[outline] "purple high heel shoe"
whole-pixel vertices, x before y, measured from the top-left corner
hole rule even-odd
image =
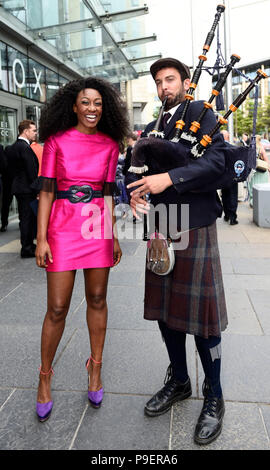
[[[46,403],[41,403],[37,402],[36,405],[36,410],[37,416],[39,421],[42,422],[46,421],[49,417],[51,413],[53,406],[53,401],[50,401]]]
[[[37,416],[39,421],[42,422],[46,421],[50,416],[53,406],[53,401],[48,401],[50,402],[42,403],[37,402],[36,405],[36,410]],[[54,374],[54,372],[52,368],[46,373],[41,370],[41,365],[39,369],[41,375],[49,375],[51,372],[53,376]]]
[[[103,388],[102,388],[97,391],[89,391],[88,389],[88,399],[92,407],[97,408],[99,408],[101,405],[103,398]],[[89,364],[91,359],[95,364],[102,364],[102,361],[97,361],[93,359],[92,355],[91,354],[89,358],[86,362],[86,368],[88,371]],[[88,388],[89,386],[90,380],[89,373],[88,376]]]

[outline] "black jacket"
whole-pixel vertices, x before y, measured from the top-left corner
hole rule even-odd
[[[187,166],[176,167],[168,171],[174,185],[158,195],[151,195],[151,202],[155,205],[161,203],[168,205],[171,204],[177,204],[177,227],[179,231],[181,227],[181,205],[185,204],[189,206],[189,228],[197,228],[210,225],[222,214],[222,206],[216,191],[204,192],[200,192],[200,188],[213,181],[224,172],[225,162],[223,150],[224,148],[224,140],[222,134],[218,133],[213,138],[212,144],[201,158],[197,160],[189,159]],[[196,101],[191,103],[185,118],[185,126],[184,130],[188,130],[192,121],[197,119],[203,107],[203,101]],[[209,109],[201,125],[201,129],[197,132],[199,141],[203,135],[208,133],[216,125],[216,119],[214,113]],[[169,140],[174,136],[176,120],[179,120],[183,107],[183,102],[177,110],[166,127],[165,132],[165,139]],[[141,137],[146,136],[154,127],[156,121],[152,121],[146,128]]]
[[[6,147],[6,152],[8,161],[8,165],[11,170],[13,179],[12,186],[12,194],[30,194],[34,192],[31,188],[31,184],[37,179],[39,166],[38,160],[34,152],[28,143],[25,140],[19,139],[16,142],[7,148]]]
[[[0,175],[4,173],[5,170],[7,165],[6,158],[6,157],[3,146],[0,143]]]
[[[128,172],[128,170],[131,164],[132,148],[132,146],[128,146],[126,151],[126,155],[124,163],[123,171],[122,172],[124,176],[126,176]]]

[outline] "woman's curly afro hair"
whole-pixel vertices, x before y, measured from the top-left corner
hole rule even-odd
[[[97,90],[102,97],[102,116],[98,124],[98,130],[109,136],[121,145],[124,139],[130,132],[128,114],[126,106],[122,99],[120,94],[116,88],[109,82],[100,78],[94,77],[89,77],[71,81],[59,89],[55,95],[51,99],[43,108],[41,112],[41,116],[39,126],[39,137],[42,143],[50,136],[55,134],[59,131],[64,131],[77,125],[77,116],[73,110],[73,105],[76,101],[77,96],[80,91],[89,88]]]

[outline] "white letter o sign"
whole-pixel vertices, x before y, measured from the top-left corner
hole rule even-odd
[[[14,84],[19,88],[23,88],[25,85],[25,72],[23,64],[20,59],[15,59],[13,63],[13,76]],[[22,73],[22,81],[20,82],[18,82],[16,75],[16,67],[17,63],[21,67]]]

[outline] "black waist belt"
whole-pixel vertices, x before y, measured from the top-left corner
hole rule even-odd
[[[82,202],[86,203],[90,202],[93,198],[102,198],[104,193],[100,190],[93,190],[92,186],[86,185],[81,186],[73,185],[74,186],[70,186],[69,190],[65,191],[57,191],[56,194],[56,199],[68,199],[71,203],[75,203]],[[83,195],[79,195],[76,193],[83,193]]]

